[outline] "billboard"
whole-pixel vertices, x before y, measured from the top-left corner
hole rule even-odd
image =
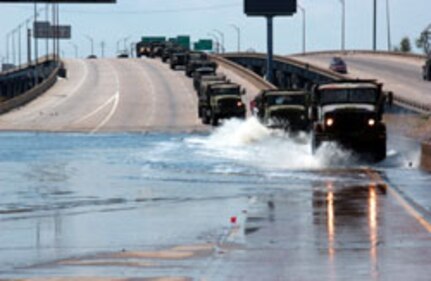
[[[0,4],[3,3],[49,3],[68,4],[102,4],[115,3],[118,1],[116,0],[0,0]]]
[[[297,0],[264,0],[266,1],[260,0],[244,0],[244,12],[249,16],[283,16],[293,15],[297,10]]]

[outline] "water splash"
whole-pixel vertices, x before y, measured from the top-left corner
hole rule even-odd
[[[333,144],[324,144],[314,156],[311,152],[311,143],[310,136],[303,134],[293,137],[279,130],[275,130],[269,129],[262,125],[256,118],[253,117],[246,120],[230,120],[226,122],[220,127],[215,130],[211,135],[204,137],[190,138],[186,140],[188,144],[196,146],[201,155],[215,157],[231,159],[238,161],[242,164],[268,169],[318,169],[333,166],[348,165],[352,160],[352,155],[347,151],[341,149],[337,146]]]

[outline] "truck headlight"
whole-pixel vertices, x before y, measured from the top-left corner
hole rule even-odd
[[[376,124],[376,120],[372,118],[368,120],[368,124],[371,128],[372,127]]]
[[[332,118],[327,118],[326,121],[326,126],[330,127],[333,126],[334,122],[334,119]]]
[[[237,107],[242,107],[243,105],[244,104],[240,101],[237,102]]]

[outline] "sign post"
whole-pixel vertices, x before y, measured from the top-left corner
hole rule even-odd
[[[259,0],[244,0],[244,11],[247,16],[262,16],[266,18],[267,22],[267,44],[268,50],[267,59],[266,80],[272,83],[273,81],[273,20],[275,16],[292,16],[297,10],[297,0],[286,0],[282,1],[278,0],[269,0],[265,1]]]

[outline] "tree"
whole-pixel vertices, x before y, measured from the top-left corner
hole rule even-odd
[[[412,52],[411,51],[411,43],[409,38],[407,37],[405,37],[401,40],[400,45],[400,51],[406,53]]]

